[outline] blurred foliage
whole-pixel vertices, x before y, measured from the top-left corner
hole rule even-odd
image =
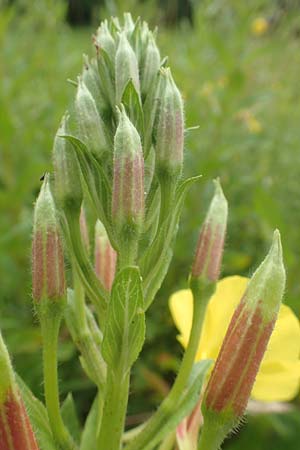
[[[275,226],[281,230],[288,275],[286,301],[299,316],[300,310],[299,258],[300,252],[299,224],[300,220],[300,153],[299,148],[300,94],[298,86],[300,31],[298,2],[258,0],[248,2],[217,0],[194,0],[194,27],[185,22],[173,30],[161,29],[158,37],[162,55],[168,54],[175,78],[186,100],[186,128],[199,125],[199,129],[189,130],[186,137],[186,175],[203,174],[203,178],[188,196],[170,272],[154,306],[149,311],[147,341],[140,361],[134,366],[130,423],[140,422],[140,413],[149,413],[166,393],[179,363],[182,351],[176,340],[176,332],[168,311],[167,298],[176,289],[185,287],[199,228],[212,192],[211,179],[219,175],[230,205],[230,216],[223,275],[236,274],[250,275],[265,253]],[[41,337],[33,318],[30,302],[30,247],[32,206],[40,186],[39,178],[47,170],[51,170],[51,154],[52,140],[62,115],[74,94],[74,89],[66,80],[75,78],[81,69],[83,52],[90,52],[92,28],[73,29],[64,23],[66,3],[48,0],[20,0],[6,3],[0,14],[0,186],[0,266],[1,282],[0,305],[0,325],[14,357],[15,366],[38,395],[42,393],[40,357]],[[229,449],[252,447],[254,431],[257,449],[264,448],[297,450],[299,439],[299,409],[296,414],[250,417],[241,434],[227,442]],[[63,329],[60,346],[60,374],[62,395],[74,389],[77,404],[83,418],[95,391],[82,372],[76,359],[76,351]],[[155,7],[156,1],[120,1],[120,9],[140,13],[152,22],[162,22],[161,10]],[[267,25],[258,29],[254,21],[262,17]]]

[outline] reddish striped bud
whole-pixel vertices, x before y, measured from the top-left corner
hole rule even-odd
[[[102,223],[98,219],[95,228],[95,271],[97,276],[100,280],[105,288],[110,292],[114,279],[115,275],[117,258],[117,254],[111,245],[106,231]]]
[[[164,176],[167,174],[177,178],[181,173],[183,162],[184,128],[184,114],[182,97],[174,81],[169,68],[167,69],[161,68],[161,77],[159,91],[159,99],[160,103],[157,122],[155,127],[156,149],[156,162],[158,173]]]
[[[215,193],[210,205],[209,209],[199,235],[194,262],[192,268],[192,277],[197,278],[203,278],[210,282],[216,282],[219,276],[223,252],[227,222],[228,208],[227,201],[224,195],[220,184],[218,180],[215,180]]]
[[[35,205],[32,253],[32,270],[33,300],[38,301],[45,299],[51,299],[55,300],[64,297],[65,291],[65,283],[64,262],[63,249],[59,226],[56,215],[56,211],[48,180],[48,175],[46,175],[39,195]]]
[[[0,332],[0,450],[39,450],[37,442],[28,416],[17,386],[7,350]]]
[[[277,317],[285,286],[285,272],[282,257],[282,251],[279,232],[275,230],[272,246],[266,258],[256,271],[251,279],[244,295],[234,314],[230,323],[204,396],[203,409],[204,419],[203,440],[207,439],[208,435],[212,436],[214,427],[223,431],[222,439],[218,436],[220,442],[225,436],[239,421],[245,410],[261,362],[267,347]]]
[[[141,141],[138,133],[126,114],[123,106],[120,113],[119,124],[115,135],[114,144],[114,169],[113,184],[112,207],[112,217],[117,230],[122,233],[129,229],[135,233],[139,233],[143,222],[144,214],[144,162]]]
[[[122,97],[127,84],[131,79],[136,91],[140,96],[140,89],[139,72],[137,58],[134,51],[131,46],[127,39],[125,31],[120,34],[120,37],[115,60],[116,69],[115,72],[116,94],[116,103],[119,105],[122,101]]]
[[[200,401],[189,416],[184,418],[176,428],[176,439],[178,447],[178,450],[198,450],[198,438],[200,426],[202,423],[202,418]]]

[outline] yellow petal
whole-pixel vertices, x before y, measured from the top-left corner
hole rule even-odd
[[[300,363],[299,359],[300,349],[300,328],[299,321],[289,307],[282,304],[278,318],[252,392],[253,398],[263,401],[286,401],[291,399],[298,393],[300,381]],[[218,282],[216,292],[211,298],[208,305],[198,349],[196,360],[209,358],[216,359],[217,357],[233,313],[244,293],[249,279],[233,275]],[[193,301],[191,292],[187,290],[175,292],[170,299],[170,307],[173,318],[180,333],[179,340],[185,348],[187,345],[191,328],[193,309]]]

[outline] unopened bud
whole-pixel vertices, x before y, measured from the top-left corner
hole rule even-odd
[[[64,257],[60,231],[56,216],[56,211],[54,201],[51,193],[48,179],[48,175],[46,175],[39,195],[35,205],[34,218],[34,224],[32,250],[32,273],[33,299],[38,302],[44,299],[49,299],[56,300],[64,297],[65,291]]]
[[[114,171],[113,184],[112,207],[112,214],[113,220],[119,232],[125,231],[128,227],[139,233],[144,217],[144,162],[141,141],[138,132],[129,119],[123,106],[120,114],[119,123],[116,132],[114,142]]]
[[[203,403],[204,425],[203,438],[204,442],[207,435],[212,432],[214,426],[219,430],[223,430],[223,438],[240,420],[246,408],[258,370],[265,352],[276,321],[285,286],[285,272],[282,257],[282,251],[279,232],[275,231],[272,245],[268,254],[251,279],[239,305],[233,315],[206,390]]]
[[[68,135],[67,121],[67,117],[65,116],[54,140],[53,154],[55,186],[55,197],[58,204],[65,212],[69,212],[79,214],[82,202],[83,196],[80,178],[80,171],[76,155],[71,143],[62,136]]]
[[[217,179],[215,182],[215,193],[211,203],[199,235],[194,262],[192,268],[192,278],[202,278],[210,282],[216,282],[219,277],[220,270],[224,246],[227,222],[228,208],[227,202],[222,190],[221,185]]]
[[[172,77],[170,69],[161,69],[161,77],[159,91],[160,103],[155,133],[156,143],[156,161],[158,173],[164,176],[167,174],[177,177],[181,174],[183,159],[184,127],[184,114],[182,97]]]
[[[0,332],[0,450],[39,450],[39,448],[22,399],[19,392],[7,350]]]
[[[137,59],[133,49],[128,41],[127,37],[125,32],[121,32],[119,42],[116,54],[115,64],[116,64],[115,70],[116,94],[116,101],[118,105],[122,102],[122,97],[127,84],[131,80],[139,96],[140,92],[139,72]]]
[[[117,254],[111,245],[106,231],[102,223],[98,219],[95,228],[95,271],[97,276],[100,280],[105,288],[110,292],[114,279],[115,275],[117,258]]]
[[[84,59],[84,63],[82,75],[82,79],[83,83],[87,88],[91,94],[96,104],[97,109],[100,115],[103,119],[107,114],[108,105],[105,99],[105,95],[103,93],[101,89],[100,79],[97,64],[95,60],[89,61],[87,56],[85,54]]]
[[[108,146],[106,141],[105,132],[105,126],[98,112],[94,98],[82,80],[79,77],[77,93],[75,101],[75,107],[77,118],[78,127],[83,141],[94,156],[100,158]]]
[[[143,97],[145,98],[151,87],[157,75],[160,65],[160,54],[152,33],[149,32],[149,39],[145,54],[144,62],[143,67],[141,79],[141,88]]]
[[[97,46],[101,49],[104,49],[107,54],[113,59],[114,59],[116,51],[116,45],[112,35],[108,27],[108,23],[105,19],[101,24],[96,33],[95,38],[95,42]]]
[[[198,438],[200,426],[202,424],[202,420],[201,407],[199,402],[190,415],[182,420],[176,429],[176,439],[178,447],[178,450],[198,450]]]

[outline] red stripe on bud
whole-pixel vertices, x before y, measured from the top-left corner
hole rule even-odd
[[[0,408],[0,450],[39,450],[39,448],[33,431],[23,402],[19,394],[11,390],[8,392],[6,401],[4,403]]]
[[[117,254],[111,245],[108,237],[104,227],[99,221],[97,221],[95,235],[95,271],[97,276],[108,291],[110,291],[114,280],[115,275],[117,258]]]

